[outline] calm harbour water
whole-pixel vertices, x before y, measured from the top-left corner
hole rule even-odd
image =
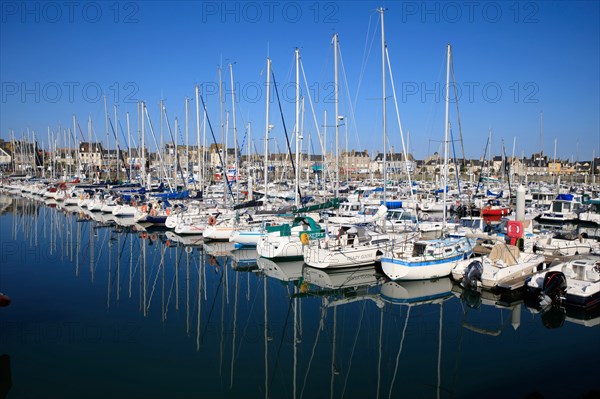
[[[401,283],[386,282],[370,267],[333,272],[311,269],[298,262],[276,263],[257,258],[254,250],[231,250],[227,242],[184,246],[163,232],[151,232],[147,238],[133,228],[119,227],[21,198],[0,196],[0,291],[12,297],[11,305],[0,309],[0,355],[8,355],[1,364],[0,397],[6,390],[7,373],[12,383],[7,398],[164,398],[217,397],[230,398],[383,398],[520,397],[573,398],[596,394],[600,388],[600,311],[581,313],[569,311],[564,318],[531,310],[518,298],[504,299],[489,293],[468,298],[449,280]]]

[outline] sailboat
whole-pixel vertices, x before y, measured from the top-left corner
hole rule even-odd
[[[291,225],[287,224],[266,227],[266,234],[259,239],[257,245],[257,252],[259,256],[271,259],[279,259],[292,260],[303,259],[303,245],[311,240],[325,237],[325,230],[310,217],[296,217]]]
[[[411,245],[402,244],[393,246],[385,252],[381,259],[382,268],[385,274],[392,280],[404,280],[429,279],[448,276],[456,263],[471,256],[473,249],[473,243],[466,237],[458,238],[445,238],[434,240],[420,240]],[[445,131],[444,187],[447,183],[447,171],[449,124],[448,116],[449,98],[449,85],[451,54],[451,47],[448,43],[447,49],[446,94]],[[443,202],[446,203],[447,190],[443,190]],[[443,223],[446,223],[446,209],[443,208]]]

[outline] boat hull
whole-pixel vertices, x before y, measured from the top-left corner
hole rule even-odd
[[[392,280],[415,280],[432,279],[441,277],[445,277],[450,275],[453,267],[461,260],[466,259],[472,254],[472,250],[449,258],[429,261],[425,260],[398,259],[390,257],[382,257],[381,262],[382,268],[385,274]]]

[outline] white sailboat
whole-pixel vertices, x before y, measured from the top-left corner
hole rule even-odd
[[[466,237],[458,238],[445,238],[434,240],[423,240],[415,242],[412,246],[402,245],[392,247],[382,256],[381,261],[383,271],[392,280],[404,280],[427,279],[448,276],[456,263],[471,256],[473,247],[473,243]],[[448,117],[450,78],[451,46],[447,45],[446,91],[445,134],[444,159],[444,188],[447,184],[448,167],[447,166],[449,134],[449,122]],[[443,218],[442,223],[446,224],[446,208],[443,206]],[[447,190],[443,189],[443,202],[446,202]]]

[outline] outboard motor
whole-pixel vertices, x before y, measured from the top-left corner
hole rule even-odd
[[[480,306],[482,302],[481,296],[481,292],[474,290],[469,289],[465,289],[461,294],[460,299],[470,308],[475,309],[479,309]]]
[[[465,269],[463,275],[463,279],[461,284],[465,289],[469,289],[473,290],[477,289],[478,284],[477,281],[481,282],[481,278],[483,271],[483,266],[481,262],[477,260],[473,260]]]
[[[563,307],[557,306],[550,306],[541,312],[541,319],[544,326],[549,329],[557,328],[562,327],[566,318],[566,311]]]
[[[567,286],[566,278],[563,272],[556,271],[546,272],[542,287],[542,291],[539,298],[541,307],[545,307],[554,302],[559,303],[563,300],[566,292]]]

